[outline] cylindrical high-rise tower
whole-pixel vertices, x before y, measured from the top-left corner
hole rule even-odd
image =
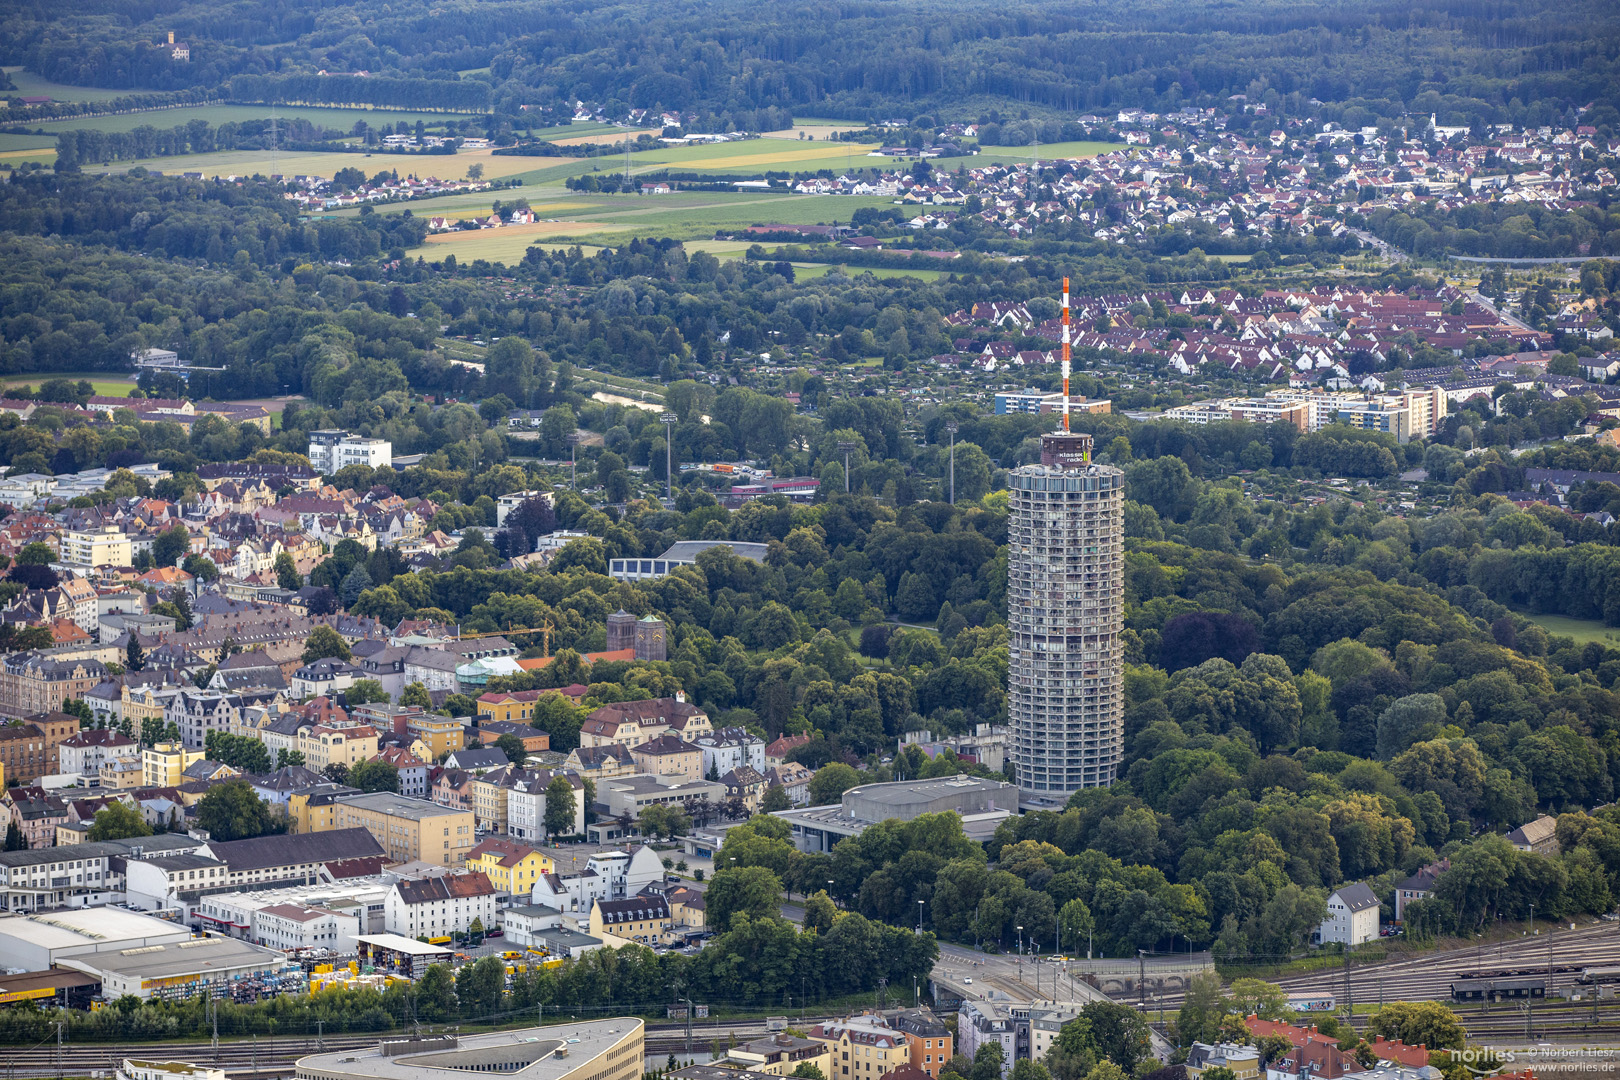
[[[1010,640],[1009,711],[1009,753],[1026,806],[1061,805],[1074,790],[1112,784],[1123,751],[1123,472],[1091,462],[1092,438],[1089,434],[1058,432],[1042,436],[1042,464],[1019,467],[1009,475],[1008,627]]]

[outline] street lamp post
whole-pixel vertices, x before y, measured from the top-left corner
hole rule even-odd
[[[925,900],[920,899],[917,901],[919,908],[919,919],[917,929],[919,933],[923,932],[924,927],[923,922],[923,917]]]
[[[1022,932],[1024,927],[1019,924],[1016,928],[1018,935],[1018,955],[1023,956],[1023,951]]]
[[[660,413],[660,421],[666,426],[666,499],[673,502],[672,489],[672,438],[673,426],[678,420],[678,416],[670,412]]]
[[[951,435],[949,461],[950,505],[954,505],[954,442],[955,436],[959,429],[959,425],[954,419],[945,423],[945,429]]]
[[[570,446],[571,482],[572,489],[577,492],[577,447],[582,437],[577,430],[568,434],[567,439]]]
[[[846,494],[851,491],[849,471],[850,453],[859,445],[852,441],[839,441],[837,445],[838,450],[842,452],[844,460],[844,475]]]

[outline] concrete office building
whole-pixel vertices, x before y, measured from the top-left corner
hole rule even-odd
[[[1001,822],[1017,814],[1020,795],[1015,785],[977,777],[955,776],[942,778],[863,785],[845,791],[839,805],[806,807],[773,812],[773,816],[789,821],[792,840],[798,850],[808,853],[829,853],[841,840],[862,834],[869,826],[887,820],[910,821],[924,814],[955,812],[962,818],[964,832],[971,840],[989,840]]]
[[[1042,437],[1041,464],[1016,468],[1010,475],[1008,610],[1010,650],[1008,750],[1026,806],[1060,806],[1075,790],[1112,784],[1122,754],[1123,662],[1123,471],[1091,462],[1092,438],[1088,434],[1057,432]]]

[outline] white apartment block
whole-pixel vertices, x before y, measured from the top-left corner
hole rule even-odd
[[[385,903],[385,930],[406,937],[433,937],[468,931],[475,920],[488,930],[496,926],[497,896],[494,888],[483,873],[463,873],[396,882]]]
[[[704,776],[721,776],[744,765],[751,767],[762,774],[766,771],[765,742],[741,728],[726,728],[709,734],[698,736],[694,741],[702,751]]]
[[[310,431],[308,455],[313,468],[324,475],[330,475],[350,465],[361,464],[374,468],[392,465],[392,450],[390,441],[352,435],[340,429]]]
[[[63,531],[60,538],[60,563],[69,566],[89,569],[101,566],[129,566],[133,564],[133,550],[130,538],[115,525],[103,525],[91,529]]]
[[[254,940],[259,944],[286,952],[322,949],[338,952],[347,952],[356,948],[356,937],[362,932],[356,915],[296,904],[280,904],[261,909],[254,914]]]
[[[102,728],[82,730],[59,745],[59,773],[64,775],[99,778],[101,767],[104,762],[137,753],[136,740],[115,730]]]

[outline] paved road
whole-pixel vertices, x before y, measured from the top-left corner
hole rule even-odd
[[[1582,264],[1591,260],[1592,256],[1534,258],[1487,257],[1475,257],[1456,255],[1449,255],[1452,260],[1474,263],[1524,264],[1545,265],[1555,265]]]
[[[1469,298],[1495,313],[1499,319],[1511,326],[1523,330],[1533,332],[1534,328],[1518,318],[1507,313],[1500,308],[1489,298],[1476,290],[1468,294]]]
[[[1356,229],[1349,229],[1351,233],[1385,257],[1397,263],[1409,261],[1409,257],[1403,252],[1368,231]]]

